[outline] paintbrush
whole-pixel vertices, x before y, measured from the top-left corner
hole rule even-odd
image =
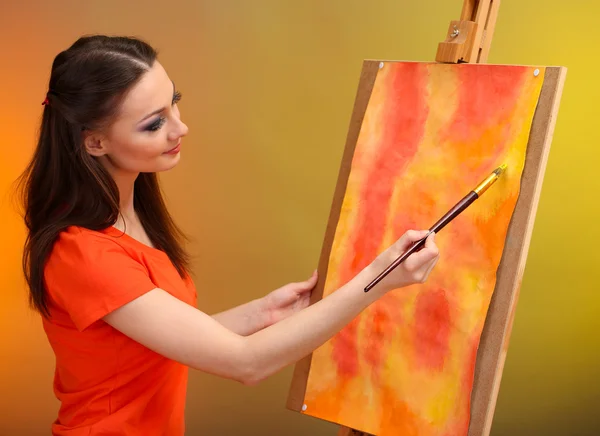
[[[425,244],[427,238],[433,232],[437,233],[449,223],[477,199],[492,185],[496,182],[496,181],[506,169],[507,165],[503,164],[492,172],[489,176],[478,185],[457,203],[440,219],[430,228],[428,233],[425,237],[414,243],[400,256],[394,261],[370,283],[365,287],[364,291],[367,292],[371,289],[385,277],[395,268],[408,258],[412,254],[422,249]]]

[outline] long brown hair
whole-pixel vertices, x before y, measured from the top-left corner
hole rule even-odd
[[[113,179],[100,163],[84,149],[82,131],[104,126],[113,120],[127,91],[152,67],[158,53],[149,44],[135,38],[95,35],[82,37],[66,50],[58,54],[53,62],[37,145],[31,160],[19,181],[21,198],[24,209],[23,218],[28,231],[23,254],[22,264],[29,291],[30,305],[45,316],[49,316],[47,296],[44,280],[45,263],[60,232],[70,226],[78,226],[94,230],[104,229],[116,223],[119,213],[119,192]],[[136,180],[134,190],[134,207],[152,243],[166,253],[183,278],[187,273],[188,257],[182,245],[184,236],[170,216],[163,200],[157,176],[153,173],[141,173]]]

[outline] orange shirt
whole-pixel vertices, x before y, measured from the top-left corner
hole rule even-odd
[[[53,435],[68,436],[120,435],[135,436],[180,436],[184,434],[184,413],[188,370],[186,366],[157,354],[119,332],[106,323],[100,318],[158,286],[177,298],[195,307],[197,296],[193,282],[189,277],[182,279],[165,253],[144,244],[112,227],[102,231],[93,231],[77,227],[71,227],[60,234],[46,265],[45,276],[51,314],[50,320],[43,318],[44,329],[56,356],[54,391],[61,404],[57,420],[52,425]]]

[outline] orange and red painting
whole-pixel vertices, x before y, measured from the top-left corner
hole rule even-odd
[[[394,290],[366,310],[338,334],[313,353],[305,393],[303,413],[376,435],[417,436],[459,436],[467,434],[476,354],[487,311],[496,284],[496,271],[501,259],[505,238],[517,199],[531,125],[544,78],[545,68],[484,65],[452,65],[432,63],[388,62],[378,71],[352,159],[350,171],[330,254],[323,297],[348,281],[407,230],[428,228],[499,165],[506,163],[509,167],[497,183],[435,237],[442,257],[426,284]]]

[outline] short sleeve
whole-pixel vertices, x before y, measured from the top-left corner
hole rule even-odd
[[[123,247],[104,234],[81,230],[71,230],[61,233],[53,248],[45,268],[46,289],[54,301],[67,311],[78,330],[82,331],[106,315],[156,287],[150,278],[146,267],[128,254]]]

